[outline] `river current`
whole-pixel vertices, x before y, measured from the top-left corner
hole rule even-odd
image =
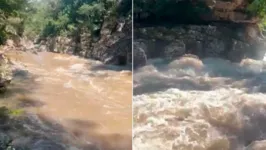
[[[120,67],[103,64],[97,61],[84,59],[74,56],[45,52],[32,53],[30,52],[20,52],[10,51],[8,54],[13,64],[14,77],[6,95],[2,102],[7,103],[4,105],[14,105],[21,107],[34,118],[34,122],[38,122],[39,127],[35,128],[40,131],[44,128],[51,128],[52,134],[56,134],[59,130],[47,125],[47,123],[56,125],[60,125],[60,135],[62,131],[68,136],[68,140],[78,145],[95,145],[96,149],[111,150],[126,150],[131,149],[132,116],[132,79],[131,70],[126,67]],[[56,136],[52,139],[56,141]],[[42,134],[51,134],[47,132]],[[72,148],[63,148],[67,150]]]
[[[169,62],[162,59],[153,59],[149,60],[147,65],[134,71],[133,122],[133,149],[136,150],[203,150],[246,150],[251,143],[255,141],[261,141],[266,139],[266,94],[266,63],[263,61],[257,61],[249,59],[245,59],[240,63],[232,63],[226,60],[215,58],[208,58],[201,60],[189,57],[185,57]]]

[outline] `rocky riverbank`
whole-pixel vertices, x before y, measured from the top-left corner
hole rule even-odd
[[[134,67],[145,64],[145,59],[162,57],[168,59],[173,59],[178,58],[186,54],[190,54],[197,55],[199,58],[216,57],[222,58],[230,60],[234,62],[240,62],[244,58],[249,58],[261,60],[263,59],[265,52],[265,48],[264,43],[258,44],[254,44],[246,42],[243,38],[243,31],[235,32],[236,29],[231,26],[227,27],[222,24],[218,25],[182,25],[169,28],[164,26],[156,27],[149,27],[139,28],[135,29],[134,53],[135,57],[134,58]]]
[[[221,0],[217,1],[206,0],[200,1],[183,1],[171,2],[163,4],[159,8],[159,4],[155,3],[144,2],[135,12],[134,33],[134,68],[145,65],[148,58],[149,59],[158,58],[158,57],[172,60],[180,57],[186,54],[192,54],[197,56],[200,58],[216,57],[226,59],[235,62],[239,62],[245,58],[249,58],[259,60],[263,59],[265,52],[265,41],[262,36],[258,26],[259,18],[251,14],[247,11],[249,4],[246,0],[238,1],[225,1]],[[140,7],[151,4],[151,9],[145,9]],[[152,10],[153,6],[158,8],[158,10]],[[162,11],[167,8],[167,11]]]
[[[92,39],[90,32],[83,28],[78,37],[72,36],[74,37],[48,37],[44,39],[39,39],[38,43],[41,49],[45,49],[51,52],[64,53],[72,54],[91,59],[99,60],[106,64],[116,65],[123,66],[132,64],[132,43],[131,45],[132,37],[132,24],[131,20],[124,20],[120,21],[116,20],[111,22],[106,21],[103,26],[100,32],[100,36],[96,39]],[[78,43],[76,38],[79,38]]]

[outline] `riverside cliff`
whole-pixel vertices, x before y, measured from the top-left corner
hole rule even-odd
[[[264,37],[258,25],[260,21],[259,17],[247,11],[248,7],[251,4],[245,0],[219,1],[205,0],[199,1],[195,0],[191,1],[183,1],[171,2],[171,4],[163,5],[158,10],[148,9],[136,9],[134,18],[135,20],[134,41],[134,68],[146,64],[146,59],[159,57],[160,56],[169,59],[174,59],[182,56],[186,54],[191,54],[196,55],[200,58],[213,57],[219,57],[230,60],[234,62],[239,62],[244,58],[249,58],[261,60],[264,56]],[[169,9],[162,9],[166,7]],[[166,11],[160,11],[160,9],[164,10]],[[142,3],[140,6],[145,4]]]

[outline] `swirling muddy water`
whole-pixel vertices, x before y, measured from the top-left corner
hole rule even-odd
[[[159,59],[149,60],[148,65],[134,71],[134,76],[133,119],[134,123],[133,130],[133,149],[136,150],[236,150],[259,150],[252,147],[251,143],[255,141],[261,141],[266,139],[266,69],[266,63],[262,61],[257,61],[249,59],[244,60],[240,63],[232,63],[228,61],[216,58],[208,58],[203,60],[199,60],[195,58],[183,58],[169,62]]]
[[[99,62],[80,58],[73,56],[46,52],[42,52],[35,54],[28,52],[21,52],[19,53],[13,53],[9,54],[14,61],[14,65],[13,69],[17,71],[12,82],[13,92],[11,99],[15,99],[21,102],[28,113],[38,116],[43,116],[52,120],[56,123],[62,125],[63,130],[70,134],[72,139],[84,144],[94,144],[100,149],[106,150],[111,149],[131,149],[132,117],[131,118],[132,110],[131,104],[132,96],[132,80],[131,71],[127,71],[120,67],[110,66],[104,65]]]

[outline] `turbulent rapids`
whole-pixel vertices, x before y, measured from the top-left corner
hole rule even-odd
[[[33,132],[39,133],[53,141],[57,141],[66,146],[62,149],[71,149],[66,143],[67,139],[79,149],[89,149],[89,145],[93,145],[94,149],[114,150],[125,149],[131,149],[132,117],[131,118],[132,82],[131,72],[127,68],[104,65],[97,61],[83,59],[73,56],[44,52],[40,52],[36,54],[29,52],[14,52],[12,51],[6,54],[12,59],[14,76],[10,86],[5,96],[1,101],[4,105],[13,105],[26,110],[30,117],[30,124],[24,123],[24,127]],[[60,149],[50,145],[49,149]],[[27,144],[26,140],[22,140],[22,143]]]
[[[266,138],[266,94],[266,63],[262,61],[257,61],[249,59],[244,60],[240,63],[232,63],[225,60],[214,58],[209,58],[202,60],[189,57],[183,57],[183,58],[169,62],[159,59],[149,60],[149,64],[135,71],[134,72],[134,93],[133,102],[134,114],[133,118],[134,122],[133,131],[133,149],[138,150],[205,150],[260,150],[259,147],[265,150],[266,144],[265,140]]]

